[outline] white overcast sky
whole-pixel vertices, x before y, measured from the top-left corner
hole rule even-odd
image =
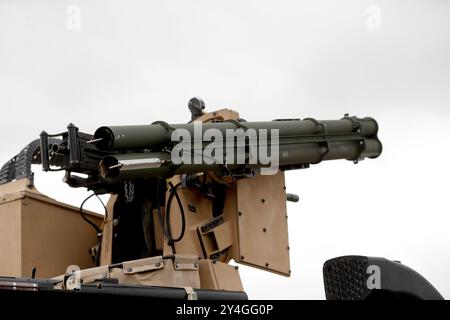
[[[449,299],[450,295],[449,169],[450,107],[450,2],[445,0],[336,1],[332,0],[296,1],[216,1],[212,0],[106,1],[18,1],[0,0],[0,162],[5,162],[42,131],[60,132],[72,121],[84,132],[93,132],[99,125],[151,123],[156,120],[178,123],[188,121],[187,101],[194,96],[202,96],[210,110],[225,107],[238,110],[243,118],[256,121],[290,117],[328,119],[340,118],[344,113],[376,117],[385,151],[379,159],[354,165],[345,161],[330,162],[287,174],[288,192],[299,193],[301,201],[296,204],[288,204],[292,278],[286,278],[241,266],[241,276],[250,298],[323,299],[324,295],[322,279],[322,265],[325,260],[341,255],[354,254],[384,257],[401,261],[423,274]],[[87,193],[83,190],[73,190],[59,183],[61,175],[42,174],[38,170],[36,183],[40,191],[78,206]],[[74,4],[81,9],[80,29],[73,30],[67,27],[67,7]],[[367,22],[370,5],[380,9],[380,29],[369,28]]]

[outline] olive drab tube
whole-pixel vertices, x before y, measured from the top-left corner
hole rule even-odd
[[[264,122],[240,122],[233,120],[219,122],[201,123],[202,135],[206,130],[215,129],[222,131],[225,137],[225,130],[241,129],[246,130],[250,129],[259,130],[263,129],[270,130],[274,129],[279,130],[280,139],[285,138],[316,136],[339,135],[351,134],[355,137],[368,138],[374,137],[376,139],[378,128],[377,122],[371,118],[345,117],[339,120],[332,120],[320,121],[310,118],[302,120],[279,120]],[[161,121],[157,121],[150,125],[104,126],[97,129],[94,134],[94,140],[97,148],[104,151],[115,150],[145,149],[157,146],[166,145],[171,143],[172,132],[178,129],[183,129],[194,135],[195,122],[171,125]]]
[[[169,177],[178,174],[220,170],[225,165],[225,161],[210,162],[207,157],[198,162],[177,162],[170,150],[175,150],[183,144],[192,145],[193,152],[202,155],[207,151],[208,143],[212,141],[207,133],[213,130],[216,135],[214,141],[221,146],[222,159],[226,159],[226,169],[233,173],[247,169],[261,169],[269,166],[259,152],[252,162],[252,143],[264,141],[272,156],[276,149],[277,168],[284,169],[294,168],[329,160],[344,159],[354,161],[378,157],[382,151],[382,145],[377,136],[378,128],[377,122],[371,118],[346,117],[339,120],[318,121],[310,118],[299,120],[278,120],[266,122],[247,122],[229,121],[170,125],[164,122],[157,122],[147,125],[101,127],[95,131],[93,139],[95,146],[102,151],[109,151],[113,154],[104,157],[100,164],[99,173],[105,178],[123,178],[164,176]],[[255,136],[246,136],[244,149],[226,144],[229,139],[226,132],[231,130],[253,130]],[[189,141],[173,139],[173,134],[181,130],[194,138]],[[276,141],[271,135],[265,136],[260,132],[275,130],[277,134]],[[244,153],[242,162],[230,161],[230,154],[233,161],[239,152]]]

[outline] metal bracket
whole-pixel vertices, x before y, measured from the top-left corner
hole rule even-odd
[[[187,300],[198,300],[198,296],[196,291],[191,287],[184,287],[185,292],[186,290]]]

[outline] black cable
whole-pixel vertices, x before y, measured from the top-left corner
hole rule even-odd
[[[95,194],[98,200],[99,200],[103,207],[104,208],[105,216],[104,220],[106,221],[108,217],[108,212],[106,206],[100,197],[96,194]]]
[[[183,238],[185,231],[186,224],[185,219],[185,214],[184,209],[182,205],[181,200],[178,194],[177,189],[181,184],[181,182],[174,186],[171,182],[169,182],[169,186],[171,187],[169,196],[166,208],[166,228],[168,233],[171,237],[171,241],[176,242],[180,241]],[[180,234],[177,238],[173,238],[173,236],[171,232],[170,223],[170,210],[172,201],[174,196],[177,200],[178,206],[179,204],[181,219],[181,229]]]
[[[160,179],[158,176],[157,180],[156,189],[156,199],[158,218],[159,224],[162,231],[164,235],[168,240],[169,238],[168,244],[172,249],[173,254],[175,254],[175,250],[174,243],[170,241],[170,236],[167,232],[164,226],[160,202]]]
[[[157,205],[158,217],[159,223],[164,235],[169,241],[169,245],[174,249],[173,243],[180,241],[183,237],[185,232],[185,215],[181,200],[176,190],[182,183],[178,183],[175,187],[172,183],[169,183],[170,187],[171,187],[168,201],[166,209],[166,221],[164,222],[163,220],[160,202],[159,195],[159,184],[160,178],[158,178],[157,183],[157,188],[156,195],[157,199],[156,201]],[[171,202],[174,195],[177,200],[178,204],[180,208],[180,212],[182,220],[182,229],[179,236],[175,239],[170,232],[170,228],[169,224],[170,220],[170,210]]]
[[[80,214],[83,219],[95,229],[97,238],[97,250],[96,254],[94,258],[94,262],[95,266],[99,265],[100,254],[101,248],[101,241],[103,225],[101,229],[93,222],[86,217],[83,212],[83,207],[86,202],[95,195],[102,205],[104,209],[105,213],[105,217],[104,220],[105,222],[108,216],[108,212],[106,207],[104,203],[101,199],[97,194],[93,193],[86,198],[84,200],[80,206]]]
[[[232,178],[233,182],[234,185],[236,183],[236,179],[232,172],[231,171],[225,163],[222,163],[218,162],[228,173]]]
[[[83,212],[83,207],[86,202],[96,194],[94,193],[85,198],[84,201],[81,203],[79,211],[82,218],[95,229],[97,236],[102,233],[99,227],[93,222],[86,217],[85,216]],[[106,211],[106,206],[105,209]]]

